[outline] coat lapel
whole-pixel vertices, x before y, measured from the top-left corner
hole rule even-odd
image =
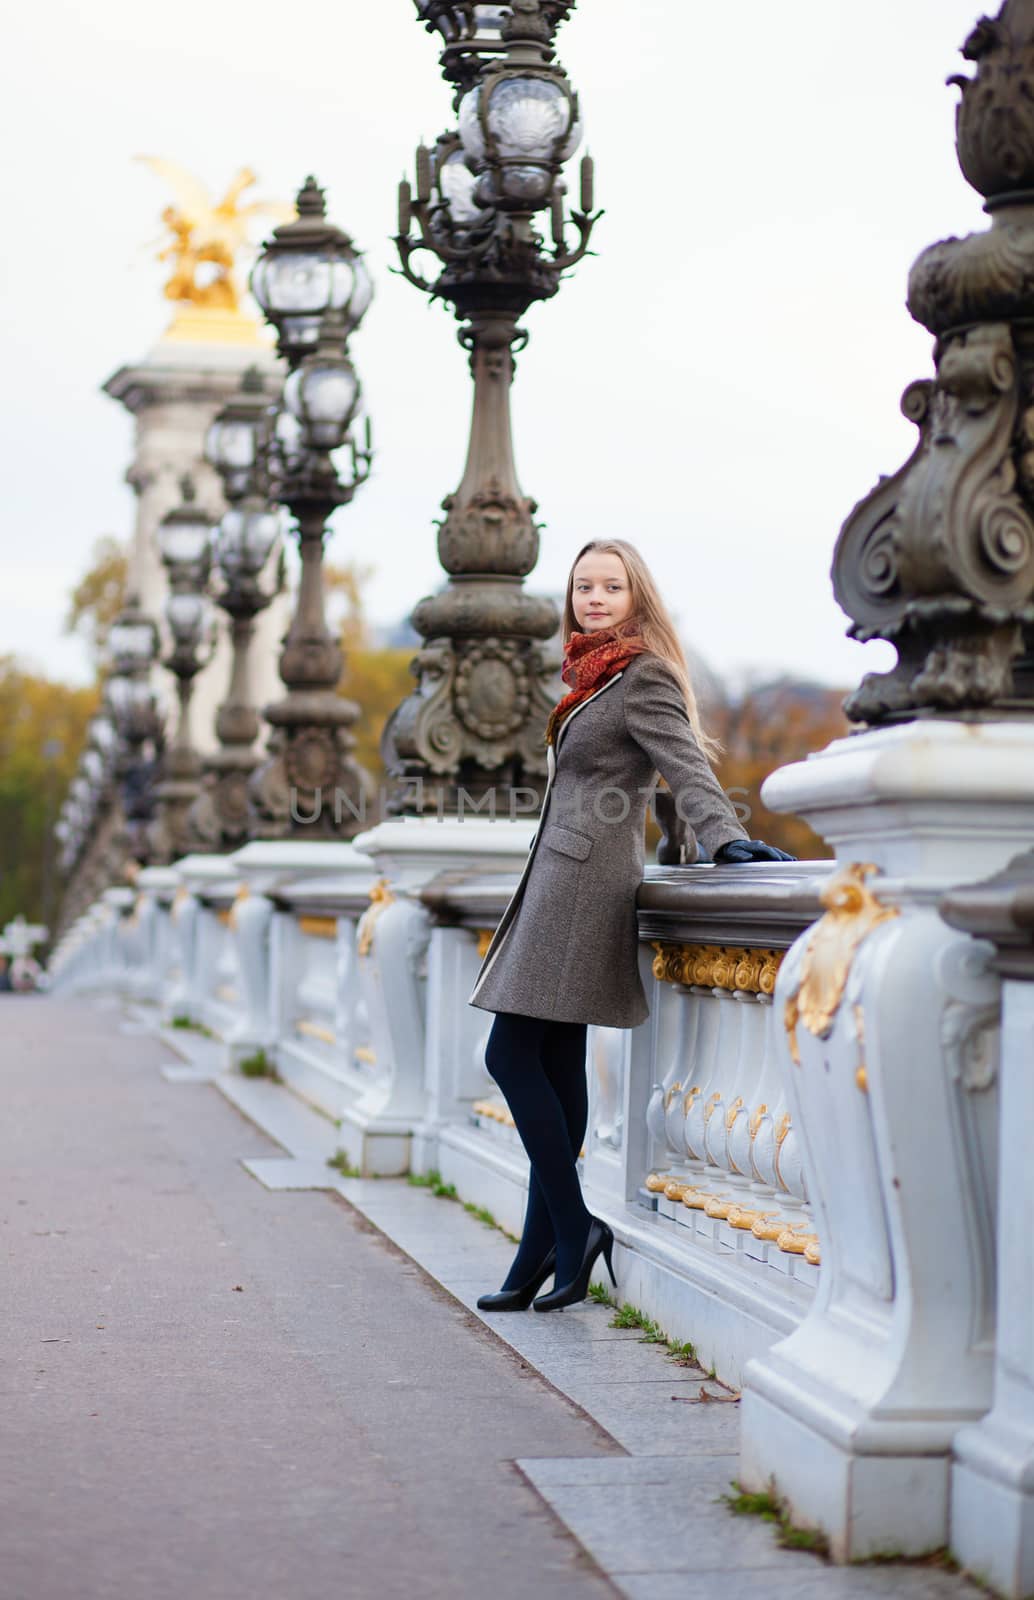
[[[623,668],[597,690],[578,705],[570,712],[560,728],[556,743],[556,751],[558,756],[561,743],[568,728],[576,716],[597,697],[602,694],[621,678],[623,674]]]

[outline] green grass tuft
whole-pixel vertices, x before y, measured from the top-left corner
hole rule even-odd
[[[350,1178],[358,1178],[362,1176],[361,1169],[351,1163],[345,1151],[340,1148],[335,1155],[327,1159],[327,1165],[339,1172],[342,1176]]]
[[[619,1306],[602,1286],[593,1286],[590,1290],[591,1297],[599,1303],[613,1307],[615,1313],[609,1325],[614,1328],[637,1329],[641,1332],[641,1342],[663,1345],[669,1359],[682,1366],[697,1366],[698,1362],[695,1347],[691,1341],[678,1341],[668,1336],[658,1324],[628,1302]]]
[[[411,1186],[427,1188],[431,1194],[438,1198],[453,1200],[458,1200],[458,1194],[454,1184],[443,1182],[440,1172],[436,1169],[431,1169],[425,1174],[407,1174],[407,1181]]]
[[[238,1064],[239,1070],[243,1076],[254,1079],[265,1078],[275,1081],[280,1081],[275,1065],[264,1049],[260,1049],[251,1055],[241,1059]]]
[[[746,1492],[735,1480],[731,1486],[735,1493],[722,1495],[721,1499],[734,1514],[754,1516],[778,1526],[777,1543],[783,1548],[804,1550],[822,1557],[828,1557],[829,1547],[827,1536],[818,1530],[798,1527],[792,1523],[787,1508],[774,1492],[774,1485],[765,1492]]]
[[[184,1014],[179,1014],[170,1019],[169,1025],[172,1029],[196,1032],[200,1035],[209,1038],[215,1038],[213,1031],[205,1025]]]

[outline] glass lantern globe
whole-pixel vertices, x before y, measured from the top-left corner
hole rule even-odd
[[[252,366],[244,372],[239,390],[223,407],[208,428],[205,439],[205,457],[222,477],[228,498],[239,499],[249,492],[253,475],[261,460],[268,425],[270,398],[262,369]]]
[[[93,718],[88,726],[87,735],[89,745],[98,751],[103,755],[111,751],[118,739],[114,727],[108,718],[102,715]]]
[[[474,200],[474,190],[477,179],[467,163],[462,147],[453,150],[440,162],[437,172],[438,188],[452,223],[459,228],[465,228],[485,219],[485,210]]]
[[[225,513],[219,526],[216,547],[217,560],[225,578],[230,582],[240,577],[256,577],[262,570],[283,530],[285,518],[281,510],[235,507]]]
[[[564,80],[551,74],[511,73],[491,75],[474,86],[462,99],[459,110],[459,134],[471,170],[488,176],[475,190],[478,200],[513,210],[538,210],[548,204],[559,168],[576,151],[582,135],[575,97]]]
[[[218,469],[229,470],[243,470],[252,467],[256,457],[256,428],[254,424],[243,419],[230,417],[216,420],[211,424],[206,434],[205,451],[207,460]]]
[[[274,419],[270,466],[274,476],[282,476],[296,471],[302,466],[306,452],[304,431],[300,421],[282,405]]]
[[[365,263],[346,234],[327,221],[323,193],[310,177],[299,193],[297,221],[277,227],[251,273],[251,289],[268,321],[276,328],[281,351],[289,362],[297,362],[317,344],[323,317],[335,313],[348,333],[357,326],[372,300],[372,283]]]
[[[154,627],[150,620],[123,615],[111,627],[108,637],[108,643],[112,657],[120,663],[124,663],[127,669],[147,667],[153,660],[156,649]]]
[[[322,359],[317,357],[306,362],[289,375],[284,387],[284,402],[289,413],[301,424],[305,440],[312,449],[328,451],[338,448],[344,441],[359,399],[359,382],[354,370],[346,358]]]
[[[81,759],[81,766],[87,781],[94,785],[100,784],[104,775],[104,764],[103,759],[96,749],[87,748]]]
[[[173,593],[166,601],[165,614],[177,646],[194,647],[200,639],[205,619],[206,607],[204,598],[200,594],[184,593]]]
[[[162,559],[167,567],[194,566],[202,562],[209,544],[211,533],[211,523],[199,510],[189,507],[183,507],[168,514],[158,526],[157,539]]]
[[[116,727],[120,730],[124,719],[130,709],[132,702],[132,680],[122,675],[115,675],[108,679],[105,692],[107,702],[114,718]]]
[[[240,417],[220,416],[210,425],[205,438],[205,458],[218,470],[228,496],[234,498],[247,492],[259,455],[259,437],[262,425],[261,418],[244,419]]]

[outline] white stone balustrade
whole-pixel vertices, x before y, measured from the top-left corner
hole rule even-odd
[[[988,965],[990,946],[947,928],[937,909],[943,893],[1003,866],[1032,836],[1034,731],[1019,723],[910,723],[854,736],[767,780],[766,804],[802,814],[835,846],[841,871],[827,886],[825,916],[792,949],[781,969],[775,1000],[787,1026],[775,1032],[822,1248],[821,1288],[800,1328],[749,1365],[745,1375],[741,1479],[752,1490],[774,1485],[796,1521],[824,1531],[838,1560],[890,1551],[916,1554],[948,1544],[951,1446],[959,1428],[980,1418],[990,1406],[993,1350],[999,981]]]

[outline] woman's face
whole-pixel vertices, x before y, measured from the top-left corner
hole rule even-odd
[[[624,563],[618,555],[611,552],[589,551],[579,559],[574,569],[572,587],[572,607],[579,629],[584,632],[592,632],[618,625],[631,615],[633,607],[631,590]]]

